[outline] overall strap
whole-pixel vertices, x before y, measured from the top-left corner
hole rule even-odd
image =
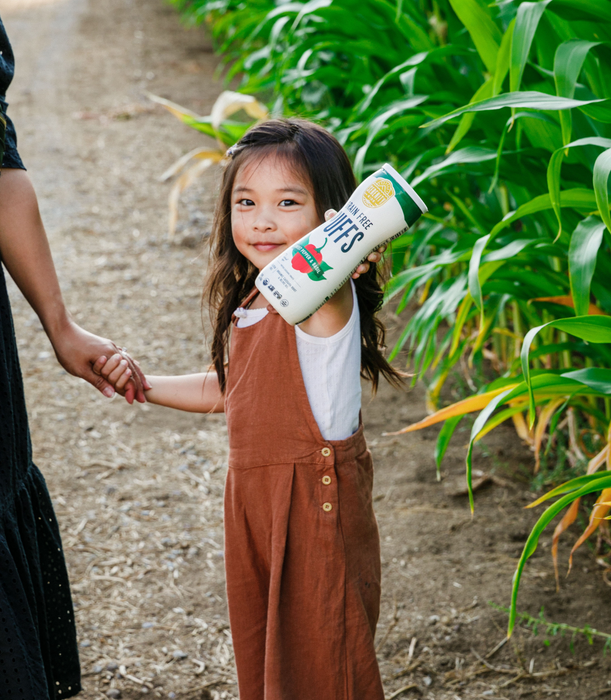
[[[260,292],[255,286],[241,304],[239,308],[248,308],[249,306]],[[237,323],[237,318],[234,313],[232,316],[232,322],[233,324]]]

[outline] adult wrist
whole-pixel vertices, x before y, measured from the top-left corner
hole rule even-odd
[[[70,331],[74,323],[70,314],[62,302],[53,309],[47,309],[45,314],[41,316],[41,322],[46,333],[51,343],[54,347],[67,332]]]

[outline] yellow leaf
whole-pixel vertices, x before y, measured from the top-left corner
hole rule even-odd
[[[556,296],[535,298],[530,300],[532,302],[546,302],[553,303],[571,308],[574,308],[574,304],[572,296],[567,295],[565,296]],[[594,304],[590,302],[588,313],[590,315],[607,315],[598,307]]]
[[[506,420],[511,417],[513,421],[515,417],[516,412],[525,411],[528,407],[528,403],[524,402],[520,404],[513,405],[512,401],[511,407],[502,411],[489,419],[484,427],[474,438],[474,442],[479,441],[487,434],[497,427]]]
[[[201,148],[196,148],[191,151],[180,158],[158,178],[163,182],[175,175],[190,161],[194,159],[210,159],[214,162],[220,162],[224,156],[224,152],[217,149]]]
[[[567,576],[572,567],[573,555],[576,550],[593,534],[607,514],[611,507],[606,501],[611,497],[611,489],[604,489],[599,496],[592,510],[588,526],[572,548],[569,559],[569,566]]]
[[[178,203],[182,192],[186,189],[209,167],[215,162],[211,159],[206,159],[198,162],[179,177],[172,187],[169,197],[169,214],[168,239],[172,240],[175,234],[176,225],[178,216]]]
[[[217,131],[225,119],[238,111],[243,110],[250,116],[256,119],[262,120],[266,119],[269,115],[267,108],[261,103],[256,100],[253,96],[231,91],[224,91],[217,99],[213,106],[210,116],[213,128]]]
[[[517,384],[507,385],[502,388],[484,393],[484,394],[473,396],[451,405],[442,409],[420,421],[395,432],[383,433],[389,436],[402,434],[422,429],[448,419],[452,417],[481,410],[486,407],[493,398],[498,395],[509,389],[513,389]]]
[[[551,551],[553,560],[556,584],[556,591],[559,591],[560,587],[557,556],[558,554],[558,546],[560,535],[574,522],[577,517],[581,499],[577,498],[571,505],[561,520],[556,527],[553,536],[552,547]]]
[[[182,117],[194,118],[192,119],[201,120],[201,116],[166,99],[155,95],[151,93],[146,93],[148,98],[161,105],[181,121],[184,121]]]
[[[533,441],[531,432],[522,413],[519,413],[512,416],[513,423],[517,433],[521,440],[522,440],[529,445],[531,445]]]

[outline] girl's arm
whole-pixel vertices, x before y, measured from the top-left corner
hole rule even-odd
[[[195,374],[178,376],[151,376],[147,377],[152,387],[146,391],[146,398],[148,402],[184,411],[202,413],[213,413],[224,412],[224,397],[220,389],[215,371]],[[93,369],[95,373],[100,375],[108,382],[122,395],[132,373],[125,359],[118,353],[108,358],[101,356],[95,363]]]
[[[201,413],[219,413],[224,412],[224,396],[220,390],[216,373],[211,372],[178,376],[147,376],[153,388],[145,392],[146,398],[148,402],[185,411]]]
[[[349,321],[352,312],[353,302],[353,297],[350,283],[348,280],[338,291],[335,295],[308,319],[300,324],[300,328],[309,335],[317,337],[330,337],[341,331]],[[358,266],[352,275],[352,279],[356,279],[368,271],[370,266],[369,262],[379,263],[387,245],[383,245],[368,256],[367,261]],[[325,212],[325,221],[331,220],[338,212],[332,209]]]
[[[340,288],[336,294],[308,319],[299,325],[302,330],[309,335],[317,337],[330,337],[341,331],[345,327],[349,320],[352,312],[353,303],[351,286],[349,280]]]

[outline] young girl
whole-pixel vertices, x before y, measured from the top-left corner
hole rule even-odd
[[[396,385],[401,377],[383,358],[384,327],[375,316],[383,300],[374,264],[364,263],[330,301],[298,327],[288,325],[253,287],[258,271],[312,229],[345,203],[357,185],[348,159],[339,142],[321,127],[301,119],[271,120],[252,128],[228,154],[231,159],[223,174],[212,234],[212,264],[206,295],[211,308],[214,331],[212,353],[214,371],[196,375],[149,378],[154,388],[145,393],[149,402],[193,412],[226,412],[230,447],[225,496],[225,554],[228,603],[241,700],[383,700],[384,696],[373,641],[380,605],[380,561],[378,529],[372,507],[373,468],[360,419],[360,374],[377,386],[380,373]],[[118,354],[94,367],[120,390],[130,374]],[[381,259],[379,251],[368,258],[374,263]]]

